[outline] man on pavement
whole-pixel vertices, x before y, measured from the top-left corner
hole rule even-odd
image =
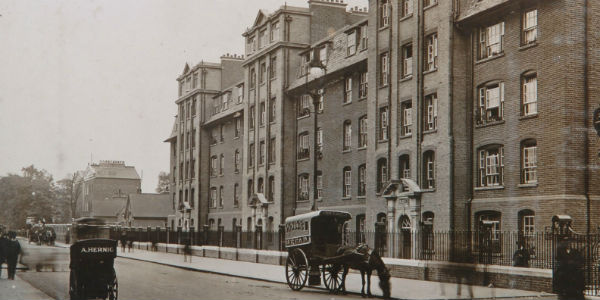
[[[16,232],[12,231],[9,234],[9,240],[6,247],[5,246],[6,252],[6,257],[8,268],[8,279],[13,280],[15,275],[18,258],[19,255],[23,253],[20,245],[16,238]]]
[[[1,231],[0,232],[0,278],[1,276],[2,264],[4,263],[6,255],[6,248],[8,240],[5,233]]]

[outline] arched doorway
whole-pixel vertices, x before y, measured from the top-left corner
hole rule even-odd
[[[411,257],[412,243],[412,239],[411,222],[408,216],[404,215],[400,217],[398,224],[399,228],[400,240],[400,249],[399,258],[410,259]]]

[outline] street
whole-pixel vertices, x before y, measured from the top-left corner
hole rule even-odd
[[[360,295],[330,295],[326,290],[306,288],[299,292],[294,292],[285,284],[246,279],[186,270],[152,263],[138,261],[122,258],[116,258],[115,265],[119,283],[119,299],[359,299]],[[69,281],[68,262],[68,249],[64,248],[29,245],[25,241],[20,242],[27,254],[24,259],[24,263],[28,264],[32,262],[41,270],[48,271],[36,272],[34,266],[31,271],[17,273],[19,277],[54,299],[69,299],[68,288]],[[39,257],[52,258],[50,266],[44,265]],[[50,271],[53,265],[55,272]]]

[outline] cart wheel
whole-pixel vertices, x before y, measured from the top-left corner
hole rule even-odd
[[[286,279],[289,286],[292,290],[297,291],[301,290],[305,286],[308,276],[309,269],[308,265],[308,261],[304,252],[301,249],[297,248],[288,253],[288,257],[286,261]]]
[[[108,285],[107,290],[108,288],[108,299],[111,300],[117,300],[118,298],[118,283],[116,275],[116,273],[113,268],[113,276],[111,281]]]
[[[322,265],[323,280],[327,289],[332,293],[336,293],[340,290],[342,283],[344,279],[343,271],[343,267],[339,264],[328,264],[330,263]]]

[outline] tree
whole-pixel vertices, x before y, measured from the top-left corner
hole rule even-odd
[[[170,181],[170,174],[166,172],[163,172],[161,171],[158,176],[158,183],[157,187],[155,191],[158,193],[164,193],[169,191]]]
[[[51,222],[58,207],[55,202],[56,198],[53,179],[51,174],[44,170],[38,170],[32,165],[22,168],[22,176],[14,174],[10,174],[0,178],[0,205],[3,209],[0,212],[0,220],[11,228],[24,228],[26,217],[33,216]]]
[[[77,200],[81,194],[82,186],[81,174],[77,172],[71,175],[68,175],[64,178],[58,181],[56,191],[57,201],[62,209],[57,212],[58,218],[62,221],[56,221],[63,223],[70,223],[73,218],[77,218],[76,209]]]

